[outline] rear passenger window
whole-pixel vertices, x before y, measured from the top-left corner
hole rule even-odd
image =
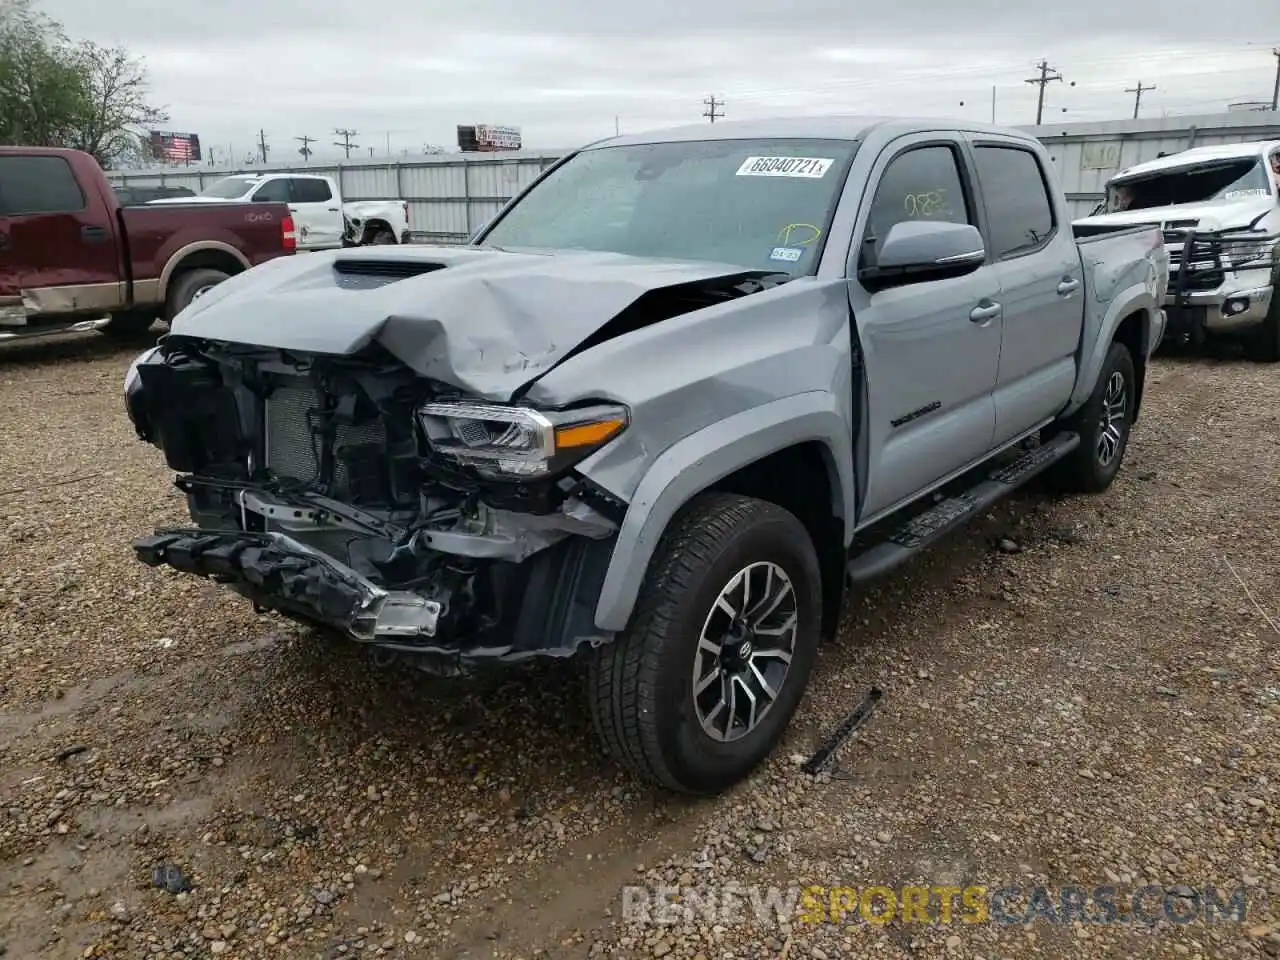
[[[297,178],[292,181],[293,189],[293,201],[299,203],[305,203],[324,202],[330,200],[332,196],[328,183],[322,180],[314,179]]]
[[[882,176],[873,199],[868,224],[868,233],[881,241],[895,223],[911,220],[943,221],[963,224],[972,222],[962,180],[956,151],[948,146],[938,145],[911,149],[893,159]]]
[[[1011,147],[978,146],[975,152],[978,175],[989,216],[989,234],[995,258],[1002,259],[1038,248],[1051,236],[1055,227],[1054,210],[1044,175],[1036,155],[1028,150]]]
[[[86,208],[85,198],[70,166],[64,158],[52,156],[0,156],[0,211],[11,216],[79,212]]]
[[[253,202],[290,202],[291,198],[290,194],[289,179],[283,178],[269,181],[261,186],[253,196]]]

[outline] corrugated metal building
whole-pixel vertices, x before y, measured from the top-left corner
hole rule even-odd
[[[1280,112],[1239,110],[1209,115],[1022,127],[1045,143],[1056,165],[1074,217],[1087,216],[1103,197],[1105,182],[1120,169],[1196,146],[1257,140],[1280,140]]]
[[[495,215],[503,203],[527,185],[563,153],[559,151],[522,151],[507,153],[446,154],[393,162],[373,160],[350,161],[335,165],[293,165],[109,173],[116,184],[186,186],[197,190],[230,173],[294,171],[324,174],[337,178],[344,199],[403,199],[410,203],[410,220],[416,239],[428,242],[462,242]],[[1280,138],[1280,112],[1243,110],[1211,115],[1022,127],[1045,143],[1057,167],[1074,217],[1086,216],[1103,197],[1104,182],[1123,167],[1198,145]]]

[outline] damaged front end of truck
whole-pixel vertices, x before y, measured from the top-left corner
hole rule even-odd
[[[446,386],[417,376],[375,344],[350,357],[328,357],[172,336],[132,367],[126,389],[130,415],[141,438],[160,447],[186,496],[195,527],[158,530],[133,545],[140,559],[224,582],[262,608],[332,627],[358,640],[423,658],[461,663],[473,658],[517,660],[534,654],[566,655],[595,638],[593,600],[606,567],[621,505],[567,472],[574,463],[627,427],[627,411],[611,403],[551,412],[467,400]]]
[[[573,468],[629,429],[631,414],[624,404],[600,398],[550,410],[524,405],[519,396],[535,378],[595,340],[634,326],[625,310],[656,289],[667,301],[645,311],[645,323],[761,288],[758,282],[726,295],[723,269],[657,269],[623,259],[591,258],[569,272],[553,258],[448,250],[433,258],[420,249],[396,258],[351,251],[274,269],[269,280],[249,275],[202,296],[163,339],[130,367],[125,387],[127,411],[140,438],[159,447],[187,499],[193,526],[159,530],[133,543],[139,559],[224,583],[263,609],[334,629],[433,672],[463,672],[478,662],[567,655],[610,638],[594,624],[595,606],[627,505]],[[557,335],[540,336],[532,318],[538,297],[557,299]],[[406,309],[415,284],[431,285],[431,314]],[[340,296],[323,306],[345,316],[315,315],[311,298],[319,285]],[[473,272],[493,257],[483,280],[444,282],[447,275]],[[570,288],[590,285],[596,304],[574,297]]]

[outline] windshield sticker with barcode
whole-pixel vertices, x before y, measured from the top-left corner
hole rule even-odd
[[[1241,199],[1255,197],[1268,197],[1269,195],[1266,189],[1257,188],[1255,189],[1240,189],[1224,192],[1223,199],[1228,200]]]
[[[795,262],[799,261],[804,252],[804,248],[794,247],[786,247],[781,246],[773,248],[769,259],[776,261]]]
[[[822,178],[834,162],[834,158],[749,156],[745,159],[737,171],[736,176],[786,177],[797,178]]]

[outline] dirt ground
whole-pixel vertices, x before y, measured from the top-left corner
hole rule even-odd
[[[786,743],[752,780],[713,802],[673,799],[636,786],[599,754],[572,664],[447,682],[373,664],[358,648],[292,627],[207,584],[137,563],[129,540],[186,515],[158,451],[136,440],[122,408],[122,378],[133,352],[92,335],[0,348],[0,813],[0,954],[23,960],[81,957],[787,957],[1280,957],[1279,857],[1280,711],[1280,370],[1232,359],[1160,359],[1120,479],[1105,496],[1055,501],[1033,492],[1001,508],[873,591],[850,600],[840,640],[826,650]],[[1152,885],[1184,905],[1208,887],[1247,891],[1247,917],[1185,923],[912,923],[851,913],[840,922],[698,915],[667,925],[624,916],[624,886],[724,889],[731,881],[749,887],[936,885],[1012,887],[1114,884],[1122,893]],[[878,709],[818,778],[798,766],[874,684],[885,692]],[[172,891],[152,882],[156,865],[177,867]]]

